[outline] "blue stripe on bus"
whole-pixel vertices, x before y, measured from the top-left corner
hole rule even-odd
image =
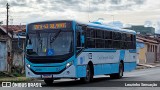
[[[77,78],[82,77],[86,77],[86,65],[80,65],[82,66],[77,66],[76,71],[76,76]]]
[[[120,58],[119,56],[120,60],[124,60],[125,56],[125,50],[120,50]]]
[[[118,50],[112,49],[105,50],[103,49],[97,49],[99,50],[93,49],[85,49],[84,52],[116,52]]]
[[[100,75],[107,74],[118,73],[119,71],[119,63],[114,63],[110,64],[112,63],[106,64],[107,63],[103,64],[98,64],[94,65],[94,75]],[[88,65],[79,65],[81,66],[77,66],[77,67],[76,75],[77,73],[76,77],[78,78],[81,77],[85,77],[86,75],[86,66]],[[125,63],[124,64],[124,71],[131,71],[135,69],[136,67],[136,62],[127,62]]]
[[[103,64],[95,64],[94,67],[94,75],[110,74],[113,73],[118,73],[119,69],[119,63],[114,63],[110,64],[112,63],[106,64],[107,63]],[[77,76],[76,74],[77,78],[81,77],[85,77],[86,75],[86,66],[88,65],[79,65],[81,66],[77,66]]]
[[[131,71],[135,69],[137,65],[137,63],[135,62],[125,62],[124,65],[124,71]]]
[[[105,74],[118,73],[119,69],[119,63],[114,63],[112,64],[98,64],[94,65],[94,75],[100,75]]]

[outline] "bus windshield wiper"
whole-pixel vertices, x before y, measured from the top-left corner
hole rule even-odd
[[[52,39],[51,37],[50,43],[53,43],[59,35],[61,31],[60,29],[55,35]]]

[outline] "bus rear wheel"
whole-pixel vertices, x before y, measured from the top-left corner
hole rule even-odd
[[[123,63],[120,63],[119,66],[119,72],[114,74],[112,74],[111,73],[110,78],[116,79],[119,79],[123,77],[124,68]]]
[[[52,85],[54,80],[50,78],[46,79],[44,79],[44,82],[48,85]]]
[[[81,81],[85,83],[88,83],[92,81],[93,79],[93,74],[91,70],[91,68],[88,64],[86,70],[86,77],[80,78]]]

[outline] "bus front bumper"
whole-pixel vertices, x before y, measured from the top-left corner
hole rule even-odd
[[[47,78],[43,76],[47,76],[45,75],[53,76],[50,78],[76,78],[76,72],[75,67],[76,66],[72,65],[71,66],[67,68],[61,72],[57,74],[58,73],[54,74],[54,72],[49,72],[51,73],[45,72],[47,73],[43,72],[39,72],[39,74],[36,73],[32,70],[26,66],[25,68],[26,72],[26,77],[33,78]],[[43,70],[43,67],[42,68]]]

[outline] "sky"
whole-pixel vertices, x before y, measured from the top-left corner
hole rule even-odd
[[[90,22],[98,20],[99,18],[103,18],[103,23],[108,23],[117,21],[122,23],[125,25],[143,25],[152,26],[156,28],[156,32],[160,33],[160,0],[0,0],[0,21],[3,21],[3,24],[5,24],[6,18],[6,3],[8,2],[10,6],[9,13],[9,24],[24,24],[37,21],[54,20],[68,19],[72,19],[83,22]]]

